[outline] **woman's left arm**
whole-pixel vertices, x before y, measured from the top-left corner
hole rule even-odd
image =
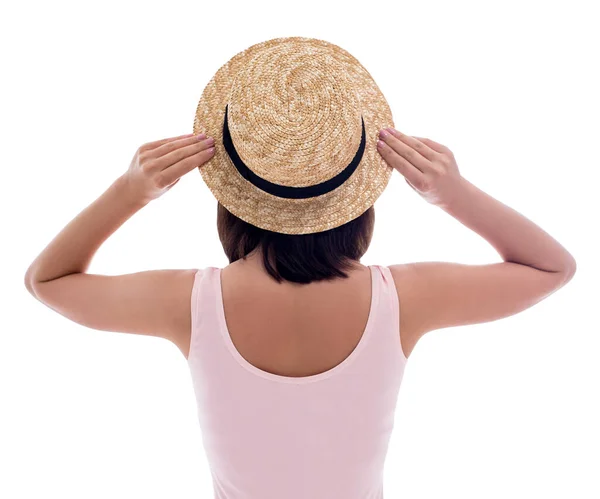
[[[94,255],[102,244],[122,225],[148,203],[131,195],[127,188],[125,177],[118,177],[104,193],[81,212],[50,242],[29,267],[25,276],[25,284],[30,292],[42,284],[73,274],[84,273],[89,266]]]
[[[196,269],[184,270],[156,270],[118,276],[105,276],[86,273],[93,256],[106,239],[139,210],[174,186],[184,174],[204,164],[213,154],[211,138],[186,135],[145,144],[138,149],[127,172],[115,180],[105,192],[78,215],[55,237],[29,267],[25,275],[25,286],[33,296],[56,311],[80,324],[97,329],[164,336],[171,339],[189,326],[189,294]]]

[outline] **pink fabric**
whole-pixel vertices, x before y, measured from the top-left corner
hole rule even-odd
[[[357,347],[343,362],[326,372],[301,378],[276,375],[258,369],[245,360],[235,348],[226,327],[220,280],[221,269],[212,266],[197,271],[191,297],[192,333],[188,363],[191,373],[203,443],[213,478],[214,498],[220,499],[383,499],[383,468],[394,423],[395,408],[406,362],[399,337],[399,304],[390,268],[373,264],[371,268],[372,284],[372,301],[366,328]]]

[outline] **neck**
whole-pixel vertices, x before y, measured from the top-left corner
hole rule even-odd
[[[245,259],[241,259],[236,262],[240,265],[247,267],[258,268],[263,269],[263,254],[261,248],[257,248],[247,255],[246,255]],[[362,269],[367,268],[359,261],[353,261],[353,270]]]

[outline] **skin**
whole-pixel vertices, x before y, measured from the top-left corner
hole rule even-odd
[[[94,329],[164,337],[179,345],[183,331],[190,328],[189,294],[192,284],[194,270],[154,270],[116,276],[95,275],[86,272],[94,255],[102,244],[128,219],[152,201],[171,189],[183,175],[203,165],[214,153],[211,147],[215,139],[189,134],[144,144],[138,148],[127,171],[113,182],[107,190],[64,227],[31,264],[25,274],[25,285],[29,292],[41,302],[72,321]]]
[[[446,147],[429,139],[408,136],[396,130],[381,130],[377,148],[385,161],[404,177],[408,185],[428,202],[439,207],[487,240],[499,253],[504,262],[485,265],[469,265],[444,262],[419,262],[390,266],[400,301],[401,347],[408,358],[422,334],[435,329],[492,321],[525,310],[562,287],[573,277],[576,267],[574,257],[553,238],[528,219],[480,190],[461,176],[452,152]],[[139,210],[171,189],[183,175],[201,166],[212,157],[211,142],[204,136],[183,135],[144,144],[137,150],[127,171],[113,182],[106,191],[66,225],[29,266],[24,279],[27,290],[38,300],[70,320],[94,329],[163,337],[174,343],[187,359],[190,333],[190,295],[196,269],[164,269],[113,276],[86,273],[95,252],[117,229]],[[223,295],[225,303],[238,301],[239,305],[226,313],[231,331],[242,329],[244,313],[252,314],[252,307],[245,309],[235,291],[242,283],[256,282],[258,293],[272,294],[271,299],[281,299],[282,306],[269,309],[279,311],[279,316],[270,316],[269,321],[292,330],[294,326],[283,304],[302,300],[316,304],[328,300],[346,285],[355,291],[346,290],[346,298],[357,296],[355,307],[341,302],[326,315],[338,317],[346,309],[344,327],[350,328],[352,322],[360,323],[368,312],[357,300],[367,303],[370,292],[368,268],[358,262],[348,281],[329,283],[312,283],[305,289],[286,282],[275,291],[262,268],[260,255],[255,253],[223,269]],[[360,336],[339,334],[330,355],[310,365],[310,351],[303,371],[283,365],[273,366],[270,371],[282,374],[309,375],[333,366],[348,354]],[[244,342],[242,333],[236,333],[241,353],[251,362],[267,367],[271,361],[267,347],[253,351]],[[317,343],[311,351],[319,351]]]

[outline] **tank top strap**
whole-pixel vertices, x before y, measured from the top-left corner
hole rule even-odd
[[[401,342],[400,325],[400,307],[398,295],[393,276],[388,266],[378,265],[373,265],[378,271],[380,281],[378,291],[379,295],[378,300],[379,304],[378,317],[379,322],[378,327],[383,331],[391,333],[392,337],[392,344],[399,349],[401,359],[405,364],[407,359],[402,348]]]
[[[219,334],[221,323],[220,313],[221,309],[220,292],[220,271],[218,267],[209,266],[204,268],[198,269],[195,275],[191,295],[191,327],[190,346],[188,358],[188,363],[196,365],[208,362],[210,366],[218,355],[223,352],[221,338]]]

